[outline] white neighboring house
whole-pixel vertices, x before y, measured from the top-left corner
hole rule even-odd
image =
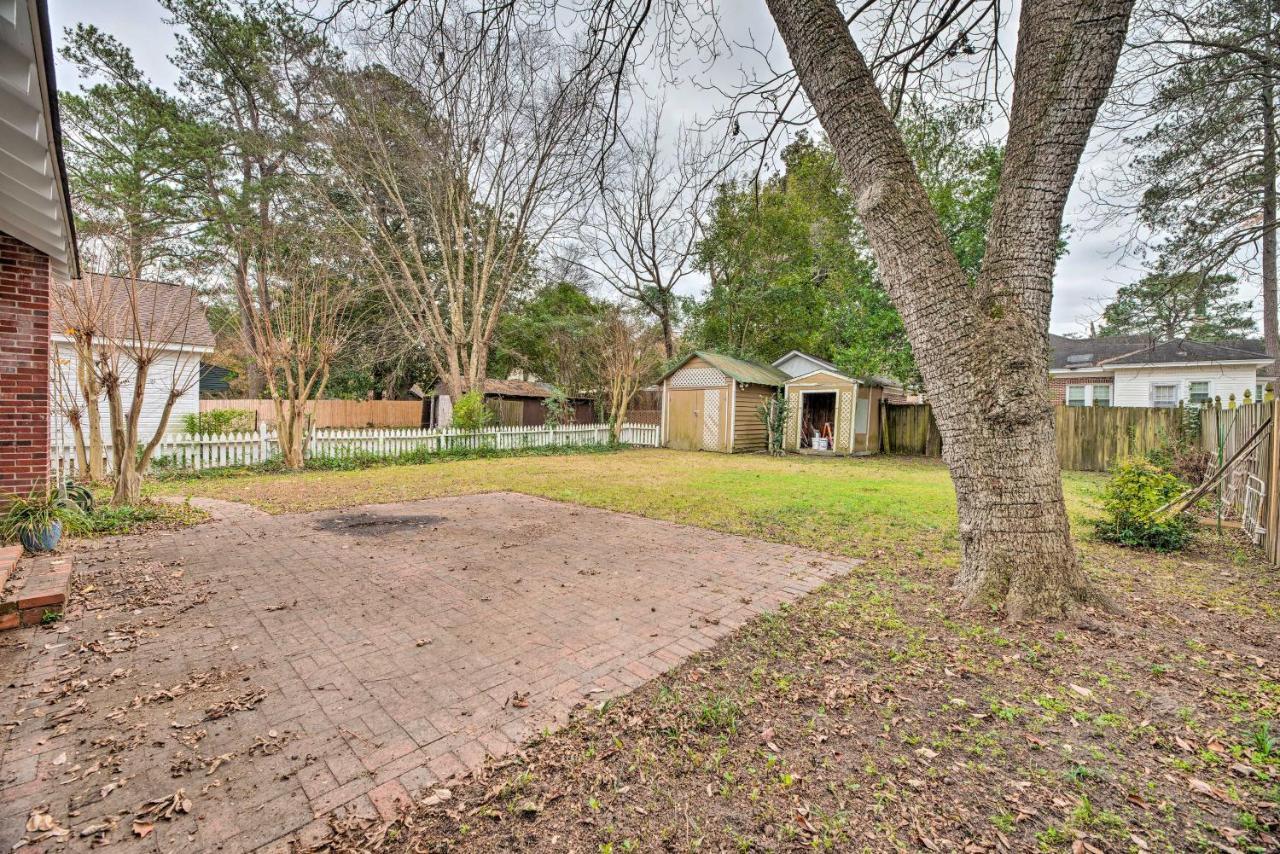
[[[143,445],[156,433],[171,388],[182,390],[171,411],[165,432],[181,432],[185,415],[200,412],[199,383],[201,356],[214,352],[215,340],[203,305],[194,290],[186,286],[140,279],[136,284],[138,316],[144,342],[155,345],[158,356],[149,369],[138,436]],[[69,395],[82,408],[77,373],[77,355],[68,331],[70,321],[62,316],[55,299],[51,307],[50,336],[58,374],[51,373],[51,439],[67,448],[74,443],[73,429],[65,415]],[[119,280],[93,274],[79,281],[76,286],[106,290],[109,296],[102,301],[111,329],[131,329],[133,325],[127,287]],[[133,379],[128,358],[120,360],[125,374],[120,394],[127,412],[133,393]],[[109,412],[105,393],[100,402],[102,436],[105,448],[111,446]]]
[[[1195,405],[1218,397],[1225,406],[1233,395],[1237,404],[1244,402],[1246,390],[1252,400],[1259,400],[1275,376],[1272,360],[1266,357],[1262,342],[1253,340],[1202,342],[1185,339],[1157,343],[1145,336],[1120,336],[1080,339],[1051,335],[1052,357],[1049,376],[1055,403],[1073,406],[1109,406],[1173,408],[1180,404]]]

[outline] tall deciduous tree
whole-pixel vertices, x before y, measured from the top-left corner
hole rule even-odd
[[[422,347],[454,399],[483,383],[495,334],[511,293],[529,282],[537,252],[551,235],[559,232],[590,186],[588,151],[594,150],[590,125],[598,113],[600,74],[581,74],[574,49],[515,23],[489,27],[486,17],[444,4],[409,15],[404,32],[366,57],[384,64],[336,78],[334,89],[341,114],[321,126],[332,166],[325,195],[350,238],[362,249],[372,279],[384,290],[407,336]]]
[[[1127,28],[1132,0],[1027,0],[1021,7],[1005,159],[978,276],[968,275],[951,246],[890,111],[883,91],[835,0],[767,0],[800,81],[833,146],[852,193],[881,276],[901,315],[936,416],[957,496],[963,561],[957,583],[971,604],[1001,603],[1012,618],[1060,612],[1094,597],[1072,546],[1055,448],[1047,382],[1049,312],[1063,209],[1097,113],[1110,87]]]
[[[1243,337],[1254,332],[1256,325],[1251,314],[1251,303],[1237,299],[1236,279],[1233,275],[1195,272],[1173,274],[1150,273],[1135,283],[1121,287],[1102,313],[1099,335],[1146,334],[1159,341],[1187,338],[1208,341]]]
[[[603,187],[595,206],[583,223],[580,236],[587,252],[579,262],[595,277],[653,317],[662,329],[664,351],[668,360],[676,354],[676,329],[679,301],[676,288],[693,272],[698,237],[714,171],[711,157],[696,135],[677,129],[672,140],[665,140],[661,109],[655,109],[633,143],[616,147],[616,161],[605,170]]]

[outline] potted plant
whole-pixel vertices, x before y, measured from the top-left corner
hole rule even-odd
[[[82,516],[79,507],[69,498],[50,491],[34,491],[27,497],[13,496],[0,521],[0,539],[6,541],[19,540],[25,549],[33,553],[52,551],[59,543],[65,523],[69,523]]]

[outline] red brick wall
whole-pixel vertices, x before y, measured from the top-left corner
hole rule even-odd
[[[1108,375],[1093,376],[1083,375],[1074,375],[1070,376],[1051,376],[1049,380],[1051,399],[1054,404],[1066,404],[1066,389],[1068,385],[1093,385],[1097,384],[1114,385],[1113,377]]]
[[[0,504],[11,494],[25,494],[45,482],[48,470],[49,424],[49,316],[50,264],[47,255],[0,231]]]

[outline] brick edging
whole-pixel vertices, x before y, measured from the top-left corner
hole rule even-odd
[[[15,590],[0,603],[0,631],[41,624],[48,614],[63,614],[67,602],[73,565],[70,558],[61,556],[28,559],[27,571]],[[0,548],[0,572],[5,578],[16,569],[17,561],[22,553],[21,547]],[[0,590],[4,583],[0,579]]]

